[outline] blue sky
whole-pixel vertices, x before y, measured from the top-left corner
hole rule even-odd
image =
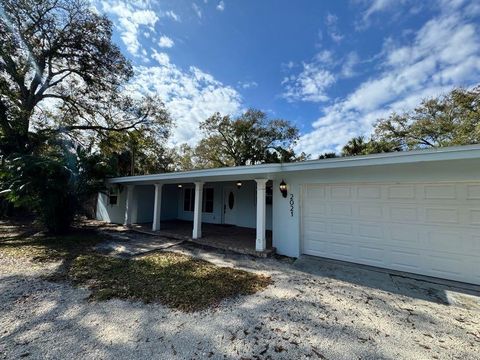
[[[114,23],[114,40],[133,63],[136,74],[128,90],[161,95],[176,124],[170,144],[178,145],[186,142],[193,145],[202,138],[197,124],[216,111],[226,114],[237,114],[251,106],[268,112],[272,116],[290,120],[302,131],[296,149],[315,156],[326,151],[339,151],[344,143],[353,136],[370,134],[375,120],[393,112],[408,111],[425,98],[441,95],[458,86],[468,87],[480,83],[480,2],[464,0],[424,1],[392,0],[315,1],[311,0],[198,0],[194,1],[174,0],[110,0],[94,2],[97,10],[106,13]]]

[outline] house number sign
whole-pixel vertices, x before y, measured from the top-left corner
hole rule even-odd
[[[290,194],[290,201],[289,199],[290,211],[291,217],[293,217],[294,213],[294,203],[295,205],[294,199],[294,195],[292,194]]]

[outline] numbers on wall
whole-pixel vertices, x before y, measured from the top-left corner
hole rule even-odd
[[[295,205],[294,199],[294,195],[292,194],[290,194],[289,204],[290,206],[290,214],[292,218],[294,215],[294,203]]]

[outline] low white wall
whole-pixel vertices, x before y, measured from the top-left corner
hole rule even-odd
[[[447,161],[401,165],[375,166],[341,169],[336,169],[291,173],[286,173],[274,181],[273,188],[273,244],[279,254],[295,257],[300,256],[302,197],[302,187],[306,184],[350,183],[355,182],[375,183],[396,182],[431,182],[454,181],[480,181],[480,159],[457,161]],[[288,187],[288,198],[283,198],[279,190],[279,184],[283,177]]]
[[[106,222],[122,224],[124,221],[125,214],[126,194],[126,189],[124,186],[123,189],[120,193],[116,205],[108,205],[108,196],[104,193],[99,193],[97,200],[96,215],[97,220],[105,221]]]

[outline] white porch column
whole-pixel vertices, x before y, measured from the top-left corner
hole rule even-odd
[[[162,190],[162,185],[164,184],[154,184],[155,186],[154,208],[153,218],[152,231],[159,231],[160,229],[161,212]]]
[[[201,230],[202,218],[202,208],[203,192],[203,188],[204,182],[195,182],[195,193],[194,208],[193,227],[193,231],[192,238],[197,239],[201,238],[202,234]]]
[[[266,251],[266,184],[269,179],[255,179],[257,186],[257,202],[256,225],[256,251]]]
[[[134,197],[133,199],[134,191],[134,185],[127,185],[126,188],[127,193],[126,196],[126,203],[125,212],[124,225],[128,226],[132,224],[132,219],[134,204]]]

